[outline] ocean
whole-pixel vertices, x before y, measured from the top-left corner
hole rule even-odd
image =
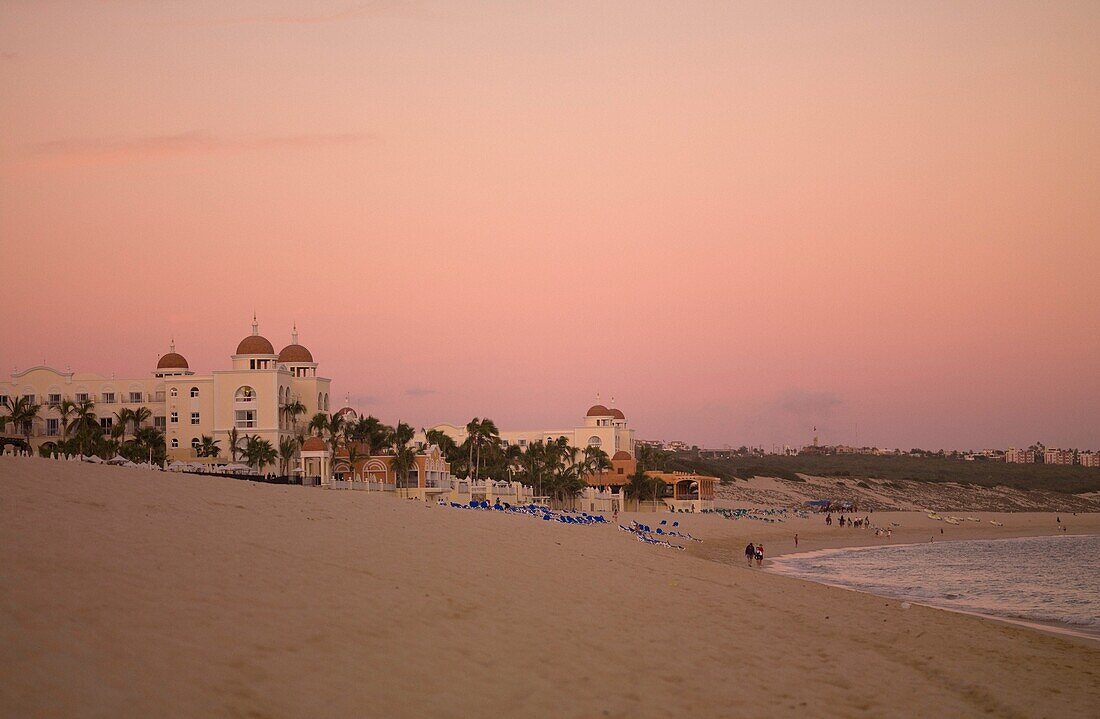
[[[938,607],[1013,620],[1051,625],[1077,635],[1100,639],[1100,536],[1072,536],[956,541],[921,544],[820,551],[774,559],[771,571],[814,581]]]

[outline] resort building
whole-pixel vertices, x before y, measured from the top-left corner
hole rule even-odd
[[[13,373],[9,382],[0,383],[0,396],[23,396],[43,406],[29,430],[33,450],[62,436],[62,418],[58,408],[64,398],[75,401],[92,400],[104,431],[111,432],[118,410],[148,408],[152,425],[164,433],[167,458],[197,463],[224,462],[229,455],[229,431],[261,437],[277,448],[281,439],[297,435],[299,419],[288,414],[286,407],[300,401],[306,418],[329,408],[330,380],[317,375],[318,366],[309,350],[299,343],[296,327],[292,330],[290,343],[277,353],[269,340],[259,334],[258,324],[253,317],[252,332],[241,340],[230,358],[231,368],[198,376],[190,367],[188,361],[170,345],[169,352],[160,357],[156,367],[145,378],[119,379],[40,366]],[[198,457],[196,450],[205,434],[219,441],[222,455],[219,459]]]
[[[1036,452],[1032,450],[1026,449],[1009,448],[1005,454],[1005,461],[1008,463],[1036,463]]]
[[[1100,452],[1092,451],[1083,451],[1078,453],[1078,462],[1081,466],[1095,468],[1100,467]]]
[[[564,437],[571,446],[581,448],[590,446],[602,448],[610,458],[621,452],[634,457],[634,430],[628,428],[625,414],[617,408],[597,404],[589,408],[582,423],[578,426],[562,429],[524,430],[500,430],[500,437],[504,446],[515,445],[524,449],[531,444],[540,441],[548,443]],[[467,427],[447,424],[438,424],[428,429],[442,432],[460,444],[467,439]],[[414,440],[425,442],[425,436],[419,432]]]
[[[1046,448],[1043,452],[1043,460],[1044,464],[1059,465],[1073,465],[1075,462],[1075,451],[1069,450]]]

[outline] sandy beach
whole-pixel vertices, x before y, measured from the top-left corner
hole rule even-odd
[[[744,568],[737,548],[750,539],[764,543],[770,557],[791,551],[796,530],[801,551],[884,542],[870,531],[825,526],[818,517],[775,524],[708,516],[678,516],[684,529],[705,540],[683,553],[643,544],[612,526],[569,526],[492,512],[459,511],[372,495],[3,456],[0,461],[0,710],[4,716],[467,716],[493,713],[505,716],[947,716],[1068,717],[1089,715],[1100,700],[1100,643],[919,606],[903,612],[898,602]],[[981,522],[946,527],[913,511],[872,514],[876,523],[897,522],[892,543],[1056,533],[1052,514],[980,514]],[[1071,533],[1100,533],[1100,515],[1062,516]]]

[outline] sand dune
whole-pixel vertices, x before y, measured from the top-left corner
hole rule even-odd
[[[795,527],[687,516],[684,527],[708,540],[687,553],[646,546],[612,527],[560,525],[514,516],[430,507],[380,496],[27,459],[0,458],[0,714],[7,716],[472,716],[815,716],[1087,716],[1100,700],[1100,645],[919,606],[905,612],[894,602],[723,563],[725,547],[760,537],[778,549]],[[815,520],[804,520],[804,547],[848,536],[825,533]]]

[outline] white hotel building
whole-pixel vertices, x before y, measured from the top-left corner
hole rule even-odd
[[[94,401],[96,413],[105,431],[111,430],[117,410],[145,407],[151,411],[153,425],[164,432],[168,460],[214,461],[196,457],[195,448],[204,434],[220,441],[222,463],[229,455],[228,434],[235,427],[240,434],[257,435],[277,447],[282,438],[296,435],[295,427],[282,408],[297,400],[305,406],[304,421],[319,411],[329,411],[330,379],[318,376],[312,353],[298,342],[296,327],[292,332],[290,343],[277,353],[269,340],[260,335],[254,317],[251,334],[242,339],[231,357],[231,368],[200,375],[191,370],[186,359],[171,347],[148,377],[128,379],[107,378],[91,373],[79,373],[40,366],[13,373],[9,382],[0,382],[0,398],[24,396],[43,406],[32,426],[31,441],[33,449],[62,435],[58,406],[63,398]]]

